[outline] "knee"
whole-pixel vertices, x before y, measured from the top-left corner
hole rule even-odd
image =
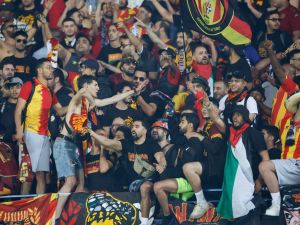
[[[140,188],[141,197],[142,196],[148,196],[153,187],[153,184],[147,183],[143,183]]]
[[[72,189],[76,186],[77,182],[76,178],[74,177],[67,177],[65,181],[65,185]]]
[[[36,172],[36,178],[37,182],[45,182],[46,179],[45,172]]]
[[[272,171],[273,165],[274,164],[270,161],[262,161],[259,165],[259,170],[260,174],[264,174],[263,173]]]
[[[193,167],[191,163],[187,163],[183,165],[183,171],[185,175],[187,175],[192,171],[192,167]]]
[[[161,182],[156,182],[154,185],[153,189],[155,194],[159,193],[160,192],[163,190],[163,186],[162,186]]]

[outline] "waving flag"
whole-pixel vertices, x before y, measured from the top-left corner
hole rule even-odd
[[[235,0],[183,0],[180,2],[181,6],[181,17],[185,28],[189,28],[199,32],[214,39],[216,39],[230,46],[241,46],[249,44],[251,41],[252,33],[249,25],[239,17],[237,8]]]

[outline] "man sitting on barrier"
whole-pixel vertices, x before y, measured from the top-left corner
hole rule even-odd
[[[259,171],[261,176],[263,180],[267,186],[271,194],[272,202],[271,206],[267,209],[265,214],[269,216],[279,216],[280,212],[281,203],[281,199],[279,189],[279,185],[293,185],[300,184],[300,91],[297,91],[289,96],[286,101],[285,104],[286,109],[293,114],[290,116],[282,119],[280,129],[280,135],[282,146],[282,152],[281,159],[274,160],[268,161],[263,161],[259,166]],[[260,188],[259,183],[256,187],[258,191]]]
[[[163,212],[163,224],[169,224],[172,217],[168,205],[168,193],[175,193],[179,194],[182,193],[191,192],[192,188],[185,178],[183,172],[182,168],[185,163],[192,162],[200,160],[204,158],[203,151],[201,144],[198,138],[193,137],[187,138],[190,134],[196,131],[199,125],[199,119],[197,113],[186,113],[181,115],[181,120],[179,126],[182,137],[176,138],[182,140],[182,143],[177,143],[177,149],[172,149],[172,151],[177,151],[171,165],[170,164],[161,176],[162,180],[155,183],[154,186],[154,190]]]
[[[197,219],[204,215],[207,210],[209,209],[209,205],[204,196],[201,183],[212,185],[216,185],[220,187],[222,183],[223,177],[223,173],[226,155],[226,147],[227,147],[223,134],[219,130],[217,126],[213,123],[208,112],[207,108],[203,104],[202,110],[202,114],[205,120],[205,123],[203,129],[200,133],[193,132],[186,135],[188,137],[194,137],[198,138],[204,150],[205,159],[202,161],[191,162],[184,164],[183,169],[184,175],[190,184],[195,194],[196,200],[196,204],[190,216],[191,219]]]

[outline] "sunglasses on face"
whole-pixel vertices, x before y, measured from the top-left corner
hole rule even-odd
[[[276,21],[281,22],[282,19],[280,18],[274,18],[270,19],[267,19],[273,22],[278,22]]]
[[[136,81],[138,80],[142,82],[146,79],[143,77],[134,77],[135,82]]]
[[[26,44],[27,42],[27,40],[25,39],[17,39],[16,42],[19,43],[23,42],[23,44]]]

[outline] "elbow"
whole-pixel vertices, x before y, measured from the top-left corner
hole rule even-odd
[[[99,172],[102,173],[106,173],[109,169],[109,167],[105,165],[106,166],[100,166]]]

